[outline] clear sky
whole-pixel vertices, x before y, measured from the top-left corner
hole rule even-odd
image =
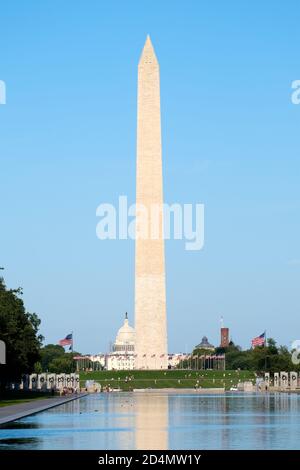
[[[73,330],[76,349],[84,353],[106,351],[122,322],[125,310],[133,323],[134,265],[134,241],[101,241],[96,238],[96,207],[103,202],[116,203],[119,195],[126,194],[134,203],[135,183],[137,64],[147,33],[151,36],[160,63],[165,197],[166,202],[205,203],[205,245],[203,251],[185,251],[183,241],[166,242],[167,300],[170,352],[190,350],[205,335],[216,345],[219,341],[219,319],[222,314],[233,340],[244,347],[249,346],[251,338],[265,331],[283,345],[300,338],[300,164],[299,145],[300,107],[291,103],[291,82],[300,78],[300,5],[298,1],[141,1],[17,1],[0,3],[0,79],[6,82],[8,104],[0,106],[0,199],[1,203],[0,260],[8,287],[22,286],[27,310],[36,311],[42,320],[42,330],[47,342],[56,342]]]

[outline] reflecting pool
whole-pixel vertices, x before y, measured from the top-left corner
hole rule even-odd
[[[94,394],[0,427],[0,449],[170,449],[300,449],[300,394],[249,394],[245,393],[205,394],[150,391],[148,392],[121,392]]]

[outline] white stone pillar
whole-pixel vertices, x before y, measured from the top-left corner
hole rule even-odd
[[[297,388],[298,382],[298,376],[297,372],[292,371],[291,373],[290,371],[290,388],[291,390],[295,390]]]
[[[80,390],[80,376],[77,372],[75,375],[75,387],[79,393]]]
[[[37,389],[41,391],[45,391],[47,388],[47,378],[45,373],[41,373],[43,374],[38,374],[37,381]]]
[[[65,374],[65,386],[68,387],[72,387],[71,376],[70,374]]]
[[[47,375],[47,389],[50,390],[55,389],[56,379],[56,374],[52,373],[48,374]]]
[[[72,373],[70,374],[71,380],[71,386],[74,390],[76,386],[76,373]]]
[[[29,389],[32,390],[36,390],[37,388],[37,374],[34,373],[29,376]]]
[[[277,388],[280,386],[279,377],[279,373],[277,372],[275,373],[274,374],[274,387]]]
[[[270,383],[270,374],[269,372],[265,372],[264,376],[265,386],[268,390],[269,389]]]
[[[65,374],[61,373],[62,374],[56,374],[56,388],[60,390],[62,390],[64,388],[65,384]]]
[[[281,370],[280,375],[280,387],[283,388],[287,388],[288,386],[288,373],[286,372],[282,372]]]

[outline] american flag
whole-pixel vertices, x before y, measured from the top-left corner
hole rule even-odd
[[[68,345],[72,345],[73,343],[72,333],[70,334],[69,334],[63,339],[59,341],[59,345],[63,346],[63,347]]]
[[[253,348],[258,347],[256,346],[261,346],[265,344],[265,332],[263,333],[259,336],[252,339],[251,344]]]

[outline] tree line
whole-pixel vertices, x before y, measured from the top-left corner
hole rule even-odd
[[[51,344],[43,346],[43,337],[39,331],[41,321],[36,313],[27,312],[22,299],[22,288],[8,289],[5,284],[4,279],[0,276],[0,339],[6,344],[6,365],[0,364],[0,388],[5,388],[7,384],[20,381],[23,374],[48,372],[59,373],[65,373],[76,372],[76,363],[73,356],[81,355],[77,352],[66,352],[62,346]],[[268,371],[272,372],[279,371],[300,371],[300,365],[293,364],[290,353],[287,347],[277,345],[274,339],[269,338],[265,346],[245,350],[231,342],[227,348],[217,348],[213,351],[194,349],[193,355],[212,354],[226,354],[226,370],[252,370],[258,372]]]
[[[286,346],[277,346],[276,341],[272,338],[268,338],[266,345],[244,350],[239,346],[231,342],[227,348],[218,347],[213,351],[209,351],[209,354],[225,354],[227,370],[249,370],[259,372],[300,371],[300,365],[294,364],[292,361],[292,357],[291,353]],[[208,354],[208,351],[195,349],[193,354]]]
[[[0,277],[0,340],[4,342],[6,353],[6,364],[0,364],[0,390],[6,388],[8,384],[20,382],[22,375],[34,372],[75,372],[76,366],[74,356],[80,354],[75,352],[71,353],[66,353],[63,347],[56,345],[48,345],[43,347],[43,337],[39,331],[41,321],[36,313],[31,313],[26,310],[22,297],[22,288],[12,289],[7,288],[3,277]]]

